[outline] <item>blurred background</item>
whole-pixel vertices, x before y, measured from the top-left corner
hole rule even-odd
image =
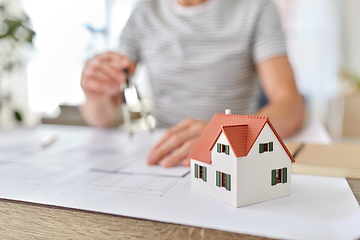
[[[32,126],[41,123],[51,123],[80,125],[84,124],[80,116],[78,107],[86,100],[80,85],[81,72],[86,60],[99,53],[117,49],[119,36],[138,0],[51,0],[0,0],[0,129],[20,125]],[[287,41],[288,54],[294,70],[298,87],[305,99],[308,110],[307,119],[316,119],[324,124],[333,138],[360,136],[360,98],[360,0],[275,0],[280,12]],[[149,86],[145,66],[140,66],[135,77],[140,87],[140,94],[151,102],[151,90]]]

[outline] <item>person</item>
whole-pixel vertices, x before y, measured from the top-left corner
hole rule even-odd
[[[82,75],[81,84],[87,99],[82,108],[83,117],[90,126],[108,127],[113,125],[116,119],[116,111],[120,102],[119,85],[127,79],[122,70],[127,69],[132,73],[135,71],[136,65],[140,61],[146,64],[154,96],[154,114],[158,127],[169,127],[165,134],[149,153],[147,163],[151,165],[160,163],[165,167],[172,167],[181,164],[189,167],[190,161],[187,157],[192,148],[206,127],[208,122],[216,112],[222,112],[226,109],[231,109],[233,114],[268,116],[281,137],[288,137],[301,128],[304,117],[304,105],[303,100],[297,89],[292,69],[287,58],[284,38],[278,13],[272,0],[152,0],[139,3],[127,22],[121,37],[119,52],[109,52],[98,55],[86,62]],[[268,100],[268,104],[257,110],[260,84]]]

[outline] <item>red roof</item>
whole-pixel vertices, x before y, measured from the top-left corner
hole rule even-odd
[[[216,144],[217,140],[222,132],[224,132],[224,134],[228,141],[236,157],[242,157],[247,155],[246,152],[247,128],[248,124],[238,124],[234,125],[230,125],[222,126],[218,134],[215,138],[212,144],[209,149],[210,152],[215,144]]]
[[[212,119],[187,158],[193,159],[210,164],[211,162],[211,150],[223,130],[230,144],[235,144],[231,146],[234,152],[237,157],[243,156],[247,156],[256,140],[266,123],[268,123],[281,144],[293,163],[295,161],[280,137],[267,117],[238,115],[232,114],[226,114],[216,113]],[[243,136],[245,131],[246,135],[245,137],[238,136],[237,133],[242,133]],[[242,150],[244,145],[245,150]],[[243,146],[239,146],[241,143]]]

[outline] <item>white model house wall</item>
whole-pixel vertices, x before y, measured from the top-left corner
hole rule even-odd
[[[266,124],[255,142],[247,157],[238,158],[237,163],[237,172],[238,170],[237,179],[238,188],[237,195],[237,207],[243,206],[276,198],[290,195],[291,189],[291,160],[281,144],[268,124]],[[272,187],[272,170],[277,169],[282,169],[287,167],[287,183],[279,183]],[[259,143],[268,143],[273,141],[273,151],[269,152],[259,153]]]
[[[224,202],[232,206],[237,207],[237,199],[236,201],[237,194],[236,171],[236,162],[237,160],[231,148],[228,155],[224,153],[217,153],[217,144],[215,144],[211,152],[212,163],[210,165],[196,160],[191,159],[191,187],[207,195]],[[216,170],[230,175],[230,191],[223,187],[218,187],[216,184]],[[194,173],[195,164],[207,167],[207,181],[205,182],[199,178],[195,178],[195,171]],[[230,145],[229,144],[223,132],[222,132],[218,139],[217,143],[221,143],[226,145]]]

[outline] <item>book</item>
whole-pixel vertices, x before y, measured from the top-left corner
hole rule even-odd
[[[318,144],[287,143],[286,145],[296,161],[292,165],[292,173],[301,173],[306,174],[330,176],[352,178],[360,179],[360,143],[335,143],[326,145]]]

